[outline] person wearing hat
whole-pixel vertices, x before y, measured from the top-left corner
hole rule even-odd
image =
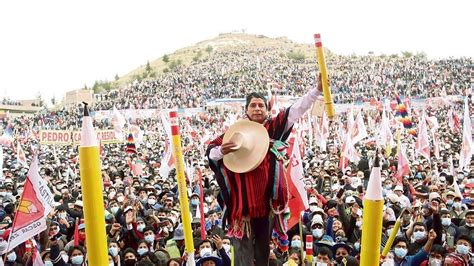
[[[254,258],[256,265],[264,265],[268,264],[270,250],[268,244],[272,227],[281,235],[286,235],[286,231],[281,223],[283,214],[283,209],[288,200],[286,184],[278,186],[283,175],[283,163],[285,143],[293,125],[311,106],[322,92],[322,86],[320,80],[317,88],[313,89],[305,96],[296,101],[290,108],[281,111],[273,118],[268,117],[268,106],[265,97],[258,93],[252,93],[247,96],[245,108],[247,120],[240,120],[230,127],[225,134],[211,141],[206,153],[208,157],[210,166],[216,176],[227,211],[224,216],[230,227],[229,235],[234,236],[235,260],[235,265],[252,265]],[[273,213],[279,217],[270,222]]]
[[[408,197],[403,194],[404,193],[403,186],[401,185],[396,185],[393,191],[398,197],[399,199],[399,204],[401,208],[406,208],[411,205],[411,203]]]
[[[173,233],[173,238],[167,241],[165,248],[172,258],[177,257],[181,257],[184,253],[185,244],[184,241],[184,232],[183,225],[179,224]]]
[[[461,195],[456,194],[454,198],[453,204],[451,208],[451,212],[450,212],[453,223],[454,223],[459,226],[461,225],[461,223],[465,218],[467,211],[467,210],[463,208],[462,202]]]
[[[348,257],[352,252],[352,247],[347,244],[344,242],[338,242],[340,243],[336,243],[331,249],[334,257],[334,259],[337,263],[341,263],[343,259],[344,258]]]

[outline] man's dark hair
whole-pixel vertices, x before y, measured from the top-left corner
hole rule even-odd
[[[427,230],[427,229],[426,225],[422,222],[416,222],[415,224],[414,222],[413,228],[416,226],[420,226],[424,228],[426,232]]]
[[[204,239],[206,240],[201,240],[203,241],[199,242],[198,246],[198,250],[200,248],[202,244],[206,243],[210,243],[211,245],[212,246],[213,246],[212,243],[213,245],[212,241],[208,240],[210,239]]]
[[[444,257],[445,257],[446,251],[446,249],[442,246],[438,244],[434,244],[431,249],[430,253],[434,253],[442,255]]]
[[[325,247],[320,247],[318,251],[318,254],[316,255],[326,255],[330,258],[332,258],[333,257],[332,252],[329,248]]]
[[[263,100],[265,104],[266,109],[268,110],[268,105],[267,100],[262,94],[255,92],[253,92],[248,95],[247,94],[246,101],[245,110],[247,110],[250,103],[253,98],[258,98]]]
[[[403,242],[407,244],[407,246],[409,242],[408,241],[404,236],[398,236],[398,238],[397,236],[392,244],[392,247],[395,247],[399,242]]]

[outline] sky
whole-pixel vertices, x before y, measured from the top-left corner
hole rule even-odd
[[[321,33],[323,44],[334,52],[340,54],[366,54],[370,51],[389,54],[405,51],[417,52],[422,51],[432,58],[468,56],[474,58],[474,40],[472,14],[474,4],[473,0],[446,1],[402,0],[392,1],[370,0],[346,1],[339,0],[325,1],[275,1],[258,0],[220,1],[203,0],[197,1],[93,0],[72,1],[56,0],[0,1],[0,98],[7,96],[12,99],[31,99],[40,93],[46,101],[52,98],[61,99],[67,91],[82,88],[86,83],[89,87],[97,80],[113,80],[115,75],[124,75],[139,66],[179,49],[216,36],[221,33],[245,29],[247,33],[265,35],[269,37],[287,36],[294,41],[304,43],[313,43],[313,33]]]

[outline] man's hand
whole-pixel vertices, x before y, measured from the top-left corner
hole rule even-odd
[[[437,236],[436,232],[432,229],[431,229],[428,234],[428,238],[430,241],[434,241],[435,240]]]
[[[438,202],[433,200],[431,203],[431,206],[430,206],[433,213],[433,214],[437,214],[439,211],[439,204]]]
[[[222,241],[222,239],[218,236],[220,235],[214,235],[212,238],[213,242],[215,243],[218,250],[221,250],[223,246]]]
[[[317,90],[320,92],[323,92],[323,88],[322,83],[321,73],[319,73],[318,80]],[[328,82],[329,84],[329,79]]]
[[[232,142],[228,142],[221,145],[221,151],[223,155],[225,155],[232,152],[236,151],[236,149],[234,149],[238,146],[234,143]]]

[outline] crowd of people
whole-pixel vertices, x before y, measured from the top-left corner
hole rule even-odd
[[[310,207],[302,213],[302,236],[297,225],[288,230],[289,250],[282,249],[274,237],[267,243],[270,248],[269,265],[306,265],[301,251],[306,251],[305,235],[313,235],[313,265],[359,265],[364,194],[376,154],[381,158],[383,190],[385,200],[381,251],[385,245],[397,218],[401,218],[401,227],[389,253],[380,263],[384,265],[473,265],[474,223],[474,163],[467,168],[459,169],[459,156],[463,140],[462,126],[453,127],[448,116],[450,110],[462,118],[463,104],[455,101],[450,106],[426,107],[424,111],[428,117],[436,117],[439,123],[440,154],[437,158],[432,151],[429,160],[415,154],[415,138],[402,129],[401,144],[406,148],[410,162],[410,173],[404,177],[402,183],[397,183],[397,147],[388,152],[377,152],[378,145],[371,141],[379,130],[382,112],[374,109],[362,111],[370,137],[355,146],[362,159],[343,168],[339,166],[346,113],[341,113],[330,126],[326,147],[320,148],[316,138],[305,134],[302,140],[305,144],[303,155],[304,181]],[[167,151],[167,134],[160,117],[127,119],[129,124],[137,125],[144,133],[136,154],[127,154],[124,143],[102,145],[102,173],[109,265],[182,265],[187,261],[175,170],[163,175],[164,156]],[[36,152],[39,158],[40,174],[54,194],[54,210],[47,216],[48,229],[35,237],[44,265],[87,265],[87,253],[85,228],[77,146],[39,145],[38,132],[45,129],[66,130],[80,130],[83,106],[79,105],[55,111],[43,110],[34,116],[6,117],[2,122],[3,128],[11,127],[14,144],[3,148],[3,174],[0,183],[0,253],[5,250],[17,207],[24,188],[28,166],[17,161],[17,142],[23,147],[29,163]],[[146,80],[108,93],[102,101],[93,105],[92,110],[167,108],[205,107],[206,101],[218,98],[241,98],[254,91],[266,94],[268,79],[279,84],[278,95],[304,95],[316,84],[316,62],[311,60],[294,61],[282,56],[280,50],[234,47],[211,52],[210,57],[176,69],[154,80]],[[414,98],[426,98],[447,95],[469,95],[472,59],[429,60],[422,58],[404,58],[361,56],[348,57],[332,55],[328,60],[335,103],[343,103],[387,99],[394,100],[395,93]],[[188,185],[194,242],[197,265],[232,265],[234,238],[227,236],[230,228],[225,222],[220,188],[205,153],[209,141],[222,134],[231,112],[207,107],[205,112],[181,117],[182,138]],[[32,265],[32,253],[27,242],[2,255],[5,265]],[[94,121],[95,129],[111,129],[115,125],[110,117]],[[412,116],[415,127],[423,111],[412,109]],[[74,235],[76,220],[79,233],[75,241]],[[469,100],[471,114],[474,107],[472,96]],[[387,110],[395,122],[395,110]],[[313,128],[321,121],[312,118]],[[371,127],[368,122],[369,118],[376,123]]]

